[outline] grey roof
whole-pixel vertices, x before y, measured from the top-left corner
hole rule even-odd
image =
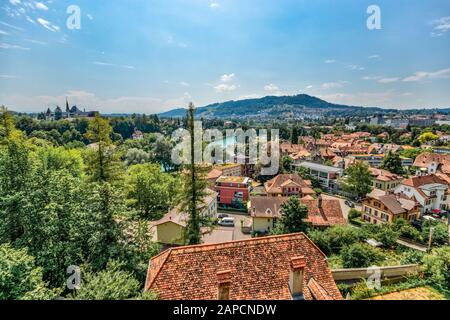
[[[329,172],[335,173],[339,173],[343,171],[343,169],[335,167],[325,165],[311,162],[309,162],[305,161],[300,163],[296,166],[299,166],[315,170],[317,171],[326,172],[331,173]]]

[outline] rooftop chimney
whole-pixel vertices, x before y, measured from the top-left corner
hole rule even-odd
[[[231,270],[227,270],[223,271],[217,272],[218,290],[218,300],[228,300],[230,299],[230,295],[231,275]]]
[[[302,257],[297,257],[291,258],[290,264],[289,285],[290,292],[293,300],[304,300],[303,290],[304,288],[304,277],[306,264],[306,260],[304,256],[300,256]]]

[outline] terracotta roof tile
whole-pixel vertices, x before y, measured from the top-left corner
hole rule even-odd
[[[342,297],[334,281],[325,256],[315,244],[303,233],[276,236],[229,242],[212,245],[201,245],[173,248],[151,259],[146,282],[146,290],[151,290],[159,294],[161,300],[215,300],[218,296],[217,272],[228,270],[230,279],[230,300],[260,300],[291,299],[290,291],[288,287],[291,257],[305,256],[306,262],[304,281],[312,286],[305,286],[304,295],[306,300],[317,299],[328,299],[341,300]]]

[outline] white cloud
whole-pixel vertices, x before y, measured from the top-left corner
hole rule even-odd
[[[109,98],[103,98],[99,97],[94,93],[81,90],[71,90],[60,95],[53,96],[49,95],[33,96],[24,96],[20,95],[12,96],[0,96],[1,103],[9,107],[13,110],[34,111],[45,111],[48,107],[53,108],[57,105],[64,105],[67,96],[70,104],[76,105],[87,110],[98,111],[105,113],[121,113],[125,112],[132,113],[155,113],[171,109],[174,107],[186,106],[190,99],[190,95],[186,93],[181,97],[165,100],[153,97],[139,96],[121,96]]]
[[[331,82],[323,83],[321,86],[322,89],[326,90],[335,88],[339,88],[348,83],[347,81],[341,81],[337,82]]]
[[[379,76],[365,76],[360,79],[367,80],[377,80],[383,78]]]
[[[20,31],[24,31],[24,29],[13,25],[7,23],[2,21],[0,21],[0,24],[15,30]]]
[[[396,77],[391,77],[389,78],[382,78],[377,81],[380,83],[391,83],[396,82],[400,80],[400,78]]]
[[[333,59],[330,59],[323,61],[327,64],[335,63],[337,61]]]
[[[236,90],[238,87],[238,85],[232,84],[227,84],[223,83],[213,87],[218,93],[228,92]]]
[[[316,96],[329,102],[349,105],[360,106],[393,107],[397,108],[400,107],[411,107],[411,104],[406,105],[402,105],[398,99],[401,96],[405,97],[412,94],[392,91],[386,91],[382,92],[367,92],[345,93],[335,93],[323,95]]]
[[[192,101],[192,97],[188,92],[184,92],[182,96],[168,99],[163,99],[145,96],[122,96],[106,98],[99,97],[94,93],[81,90],[71,90],[59,95],[24,96],[20,95],[12,96],[0,96],[1,103],[13,110],[28,111],[45,111],[48,107],[53,108],[57,105],[64,105],[67,97],[71,105],[76,105],[80,108],[93,111],[99,111],[103,113],[144,113],[151,114],[170,110],[176,107],[187,107],[188,103]]]
[[[235,74],[233,73],[229,74],[225,74],[221,76],[220,80],[223,82],[230,82],[234,80],[235,76]]]
[[[94,18],[92,14],[86,14],[87,18],[92,21],[93,19],[94,21]]]
[[[210,8],[215,9],[216,9],[220,7],[220,4],[218,3],[211,3],[210,6]]]
[[[306,86],[306,89],[312,89],[313,87],[313,85],[310,85]]]
[[[48,11],[48,7],[44,4],[41,2],[35,2],[35,7],[40,10]]]
[[[38,18],[37,21],[37,22],[45,28],[53,32],[57,32],[61,29],[59,27],[46,20],[42,18]]]
[[[13,5],[17,5],[21,3],[21,1],[19,0],[9,0],[9,2]]]
[[[35,24],[35,22],[31,17],[27,16],[26,15],[26,20],[30,22],[31,23]]]
[[[9,33],[5,31],[1,30],[0,31],[0,35],[9,35]]]
[[[381,57],[377,54],[372,55],[368,56],[368,59],[378,59]]]
[[[130,65],[123,65],[110,63],[97,61],[94,61],[93,63],[94,65],[103,66],[115,67],[119,68],[128,69],[135,69],[135,67]]]
[[[0,78],[5,79],[16,79],[19,77],[12,75],[10,75],[0,74]]]
[[[365,70],[365,68],[361,66],[353,64],[350,64],[346,66],[351,70],[361,70],[359,71]]]
[[[431,32],[431,36],[436,37],[442,36],[447,33],[450,29],[450,16],[446,17],[443,17],[439,19],[432,21],[432,25],[434,25],[433,31]]]
[[[402,80],[405,82],[412,82],[430,79],[441,79],[450,78],[450,68],[446,68],[446,69],[439,70],[435,72],[427,72],[421,71],[417,72],[413,75],[405,78]]]
[[[183,81],[179,83],[181,84],[180,85],[185,87],[189,87],[191,85],[188,83]]]
[[[28,48],[16,45],[12,45],[7,43],[0,43],[0,48],[3,49],[11,49],[26,50],[30,50],[30,48]]]
[[[280,90],[279,87],[273,84],[269,84],[264,86],[264,91],[271,92],[278,92]]]
[[[30,43],[42,45],[46,45],[47,43],[45,42],[32,39],[26,39],[24,40]]]

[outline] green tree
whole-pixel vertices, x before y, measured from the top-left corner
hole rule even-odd
[[[308,210],[306,206],[302,205],[297,197],[290,197],[288,201],[284,202],[281,207],[281,218],[278,220],[276,228],[273,231],[273,233],[278,234],[286,234],[300,232],[306,232],[308,228],[308,223],[303,220],[308,219]]]
[[[48,288],[46,284],[43,280],[42,272],[42,268],[37,266],[33,257],[27,254],[26,249],[14,249],[8,244],[0,244],[0,300],[47,300],[56,298],[57,294],[56,292]]]
[[[292,129],[291,136],[291,143],[294,144],[298,144],[299,136],[299,131],[297,127],[295,125]]]
[[[88,271],[82,272],[82,278],[83,280],[80,288],[74,295],[74,299],[81,300],[114,300],[137,299],[142,295],[139,282],[132,273],[122,270],[124,263],[116,261],[110,261],[106,269],[98,272]]]
[[[168,210],[168,209],[174,205],[178,195],[177,191],[177,185],[179,182],[169,174],[161,172],[160,166],[156,164],[142,164],[132,166],[128,171],[128,197],[130,205],[138,211],[141,217],[152,220],[156,220],[162,217]]]
[[[153,150],[155,160],[162,165],[165,171],[168,171],[173,168],[173,166],[171,158],[171,154],[173,146],[173,144],[169,139],[165,138],[160,138],[155,141],[154,146],[154,152]]]
[[[358,195],[361,199],[363,197],[372,190],[373,178],[370,172],[368,164],[359,161],[348,167],[346,171],[346,178],[343,185],[345,191]]]
[[[128,166],[139,164],[142,164],[150,161],[150,154],[149,154],[143,150],[135,148],[132,148],[127,150],[127,152],[125,156],[125,164]]]
[[[200,243],[201,239],[200,226],[200,212],[204,206],[205,189],[207,185],[204,175],[204,171],[195,164],[195,133],[194,126],[195,108],[191,102],[187,115],[188,121],[188,128],[190,135],[190,150],[189,159],[190,163],[186,166],[185,171],[184,191],[183,192],[184,196],[182,200],[182,209],[189,213],[189,219],[185,231],[184,238],[186,243],[191,245]]]
[[[450,290],[450,247],[446,246],[447,247],[436,248],[429,254],[424,256],[422,260],[424,273],[431,282],[436,285],[446,290]]]
[[[427,144],[425,143],[436,141],[440,137],[432,132],[424,132],[419,136],[418,141],[422,144]]]
[[[449,239],[448,228],[446,224],[440,222],[426,221],[425,221],[422,226],[422,234],[421,232],[422,238],[426,241],[428,241],[430,232],[430,229],[433,228],[432,239],[432,245],[444,245],[448,244]]]
[[[121,234],[119,225],[115,218],[119,218],[124,215],[125,210],[123,196],[121,190],[113,187],[108,183],[91,183],[87,186],[91,193],[86,197],[84,209],[88,214],[91,222],[88,229],[89,235],[87,240],[88,248],[88,254],[87,261],[92,265],[95,270],[99,270],[105,267],[108,261],[119,256],[120,252],[119,242]]]
[[[93,182],[106,182],[115,183],[120,180],[123,173],[123,166],[118,155],[114,150],[114,146],[112,145],[111,136],[112,129],[107,119],[103,119],[97,114],[94,120],[91,121],[85,135],[91,142],[96,144],[86,152],[86,167],[88,175]]]
[[[342,259],[344,268],[363,268],[380,263],[383,257],[379,250],[367,244],[361,243],[354,243],[354,244],[343,247],[341,254]]]
[[[404,174],[404,170],[400,156],[396,153],[391,152],[390,150],[386,156],[385,156],[381,165],[380,168],[391,172],[400,175]]]
[[[308,235],[314,243],[316,243],[324,252],[328,254],[335,253],[339,253],[344,246],[352,244],[360,241],[364,237],[362,232],[358,229],[350,226],[344,226],[339,225],[323,230],[313,230],[308,233]]]
[[[281,168],[280,168],[282,173],[287,173],[291,172],[291,167],[293,163],[293,159],[289,156],[283,156],[281,160]]]
[[[7,112],[3,112],[1,119],[1,125],[0,130],[2,134],[2,139],[1,141],[3,146],[0,150],[0,241],[13,243],[23,234],[24,230],[23,218],[26,207],[24,200],[29,191],[29,184],[32,168],[29,155],[29,151],[23,141],[21,133],[15,127],[11,115]]]

